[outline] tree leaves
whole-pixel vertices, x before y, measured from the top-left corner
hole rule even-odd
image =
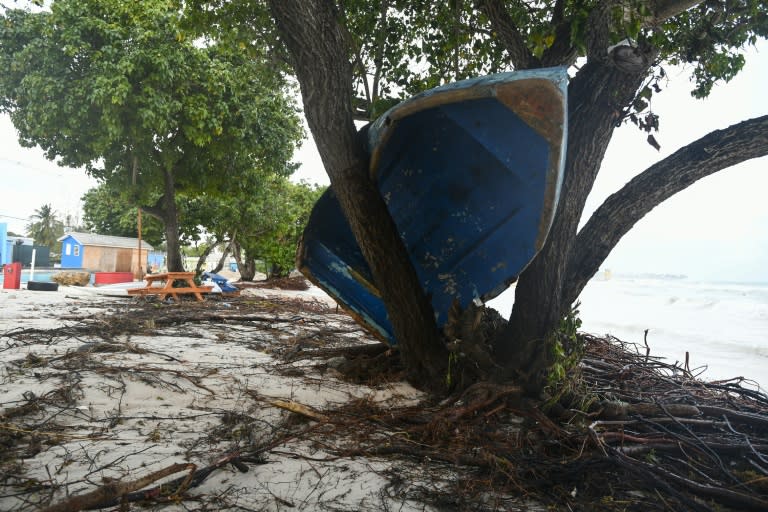
[[[214,196],[206,194],[197,197],[187,203],[189,224],[198,224],[218,240],[231,240],[235,237],[243,252],[242,259],[253,265],[257,259],[266,262],[279,273],[287,274],[293,269],[297,245],[315,203],[325,188],[313,186],[304,183],[296,184],[281,176],[269,176],[255,171],[246,177],[246,184],[231,183],[225,193]]]
[[[129,237],[138,237],[137,219],[139,210],[131,199],[131,195],[125,187],[117,188],[111,187],[106,183],[102,183],[86,192],[81,199],[83,210],[83,223],[85,229],[98,234]],[[142,228],[142,238],[155,247],[159,247],[163,240],[163,228],[158,220],[147,215],[143,217]],[[185,230],[182,225],[182,234]]]
[[[0,75],[0,110],[10,113],[23,145],[43,147],[49,159],[59,158],[63,165],[82,168],[114,188],[128,187],[135,202],[147,208],[155,207],[167,175],[173,178],[173,193],[190,198],[205,191],[211,195],[253,169],[287,176],[293,169],[289,163],[296,143],[303,135],[291,89],[270,63],[253,58],[254,53],[233,45],[205,43],[184,36],[180,6],[172,0],[58,0],[52,3],[50,12],[33,13],[10,9],[0,19],[0,64],[10,71]],[[175,231],[166,235],[173,240],[180,236]],[[176,225],[175,219],[166,219],[168,225]]]
[[[26,227],[28,236],[34,239],[36,244],[47,247],[54,250],[58,243],[57,239],[64,234],[64,227],[63,223],[54,212],[51,204],[43,204],[40,208],[36,209],[30,218],[30,222]]]
[[[721,81],[728,82],[743,68],[745,62],[740,50],[747,44],[754,45],[758,37],[768,37],[768,4],[762,0],[709,0],[669,20],[651,35],[650,39],[661,51],[661,56],[674,64],[693,64],[694,88],[692,92],[693,97],[702,98],[708,96],[715,84]]]

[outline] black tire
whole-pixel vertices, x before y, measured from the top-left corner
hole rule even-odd
[[[27,284],[27,290],[36,291],[58,291],[58,283],[51,282],[47,282],[29,281]]]

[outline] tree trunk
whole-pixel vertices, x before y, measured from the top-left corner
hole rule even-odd
[[[623,106],[630,103],[648,70],[636,69],[628,73],[616,68],[606,56],[587,63],[569,85],[568,146],[564,177],[558,209],[547,240],[541,251],[521,275],[516,286],[515,301],[509,323],[494,341],[494,352],[505,368],[501,376],[506,379],[512,378],[526,388],[529,393],[536,394],[545,385],[549,367],[552,362],[553,335],[570,306],[563,296],[565,271],[580,218],[588,195],[591,190],[613,132],[621,116]]]
[[[180,272],[184,271],[183,263],[180,251],[179,232],[178,213],[175,198],[175,184],[173,174],[173,169],[169,168],[164,171],[163,217],[166,237],[167,267],[169,272]]]
[[[225,247],[221,257],[216,265],[212,271],[212,273],[217,273],[221,271],[224,267],[226,263],[227,259],[232,251],[235,239],[235,235],[233,234],[231,239],[229,243]]]
[[[240,275],[240,281],[253,281],[256,271],[255,260],[247,255],[243,256],[242,246],[234,239],[231,244],[233,255],[237,264]]]
[[[165,229],[167,259],[166,264],[168,271],[173,272],[184,271],[183,264],[180,252],[178,218],[178,213],[175,200],[175,185],[172,168],[164,170],[164,192],[155,205],[149,206],[139,206],[143,211],[162,222]]]
[[[410,381],[417,385],[431,387],[434,391],[443,378],[447,369],[448,355],[436,326],[431,306],[421,287],[402,241],[375,184],[369,178],[367,156],[357,136],[353,121],[351,67],[347,57],[349,51],[338,22],[334,4],[329,0],[269,0],[269,7],[289,51],[302,92],[305,114],[330,181],[354,235],[371,269],[374,279],[387,309]]]
[[[268,272],[267,279],[270,279],[283,277],[284,271],[280,265],[276,263],[271,263],[268,267]]]
[[[195,269],[195,273],[199,274],[205,270],[203,268],[208,258],[214,250],[219,244],[218,242],[214,243],[209,243],[206,247],[203,252],[199,257]]]

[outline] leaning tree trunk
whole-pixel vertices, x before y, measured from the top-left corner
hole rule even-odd
[[[203,251],[198,258],[197,263],[195,269],[195,273],[198,274],[202,273],[204,271],[204,267],[206,263],[208,258],[212,253],[215,248],[219,245],[219,241],[215,243],[209,243]]]
[[[253,281],[256,271],[256,264],[254,259],[245,254],[239,242],[233,240],[231,244],[232,252],[236,262],[241,281]]]
[[[226,245],[222,253],[221,257],[214,268],[213,267],[212,273],[218,273],[223,269],[230,254],[232,252],[236,234],[233,234],[230,240]]]
[[[269,6],[290,55],[301,88],[306,118],[334,191],[372,273],[398,340],[402,358],[411,382],[435,389],[443,380],[447,366],[448,356],[437,329],[431,306],[422,289],[403,243],[376,186],[369,177],[367,155],[356,136],[351,98],[353,88],[348,46],[340,28],[334,3],[329,0],[269,0]]]

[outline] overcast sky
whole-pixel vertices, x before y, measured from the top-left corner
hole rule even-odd
[[[768,282],[768,158],[761,158],[740,165],[703,179],[658,207],[643,219],[619,244],[604,264],[615,273],[657,273],[684,274],[696,279]],[[588,213],[636,174],[683,146],[713,130],[768,113],[768,95],[764,92],[768,79],[768,44],[761,42],[759,49],[748,51],[746,68],[730,84],[717,86],[708,100],[695,100],[688,95],[691,88],[687,72],[667,67],[670,78],[669,86],[653,99],[652,109],[661,116],[661,131],[655,136],[663,148],[659,152],[645,142],[646,136],[631,125],[617,130],[587,206]],[[0,116],[0,222],[6,222],[11,231],[23,232],[33,211],[44,204],[51,204],[59,216],[80,214],[80,197],[96,183],[81,170],[62,168],[44,158],[41,150],[20,147],[9,116]],[[294,178],[322,184],[329,183],[313,144],[307,140],[295,156],[302,166]]]

